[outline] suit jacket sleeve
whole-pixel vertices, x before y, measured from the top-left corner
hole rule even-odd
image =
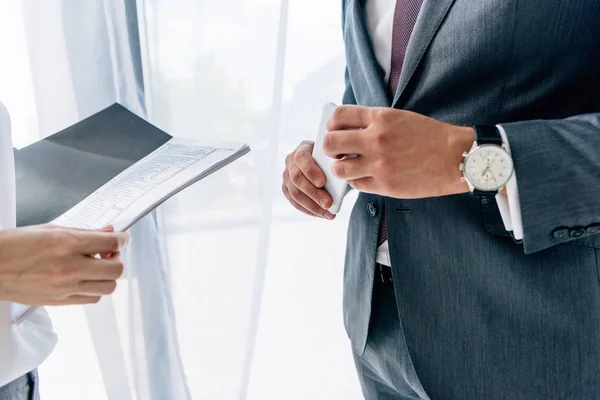
[[[600,225],[600,113],[592,113],[559,120],[537,120],[502,124],[509,141],[518,181],[523,227],[523,243],[525,252],[529,254],[577,239],[598,235]]]

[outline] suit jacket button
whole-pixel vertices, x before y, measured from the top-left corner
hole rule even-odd
[[[377,214],[377,210],[373,203],[368,203],[367,208],[369,213],[371,217],[375,217]]]
[[[569,236],[572,238],[578,238],[582,236],[586,233],[586,229],[582,227],[575,227],[570,230]]]
[[[562,240],[568,237],[569,235],[569,229],[564,227],[560,227],[562,228],[557,228],[552,234],[553,238],[557,240]]]
[[[591,235],[595,234],[600,233],[600,224],[592,224],[586,228],[586,233]]]

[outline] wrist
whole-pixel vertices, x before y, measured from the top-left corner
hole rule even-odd
[[[458,167],[463,161],[463,154],[471,149],[476,138],[475,130],[471,127],[454,126],[448,138],[447,165],[447,179],[448,185],[447,194],[449,195],[469,192],[469,188],[467,183],[462,180],[463,176]]]

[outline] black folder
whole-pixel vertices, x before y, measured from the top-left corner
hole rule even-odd
[[[171,136],[146,121],[119,104],[113,105],[86,119],[62,131],[24,148],[15,151],[17,210],[17,226],[23,226],[50,222],[76,205],[113,178],[170,140]]]

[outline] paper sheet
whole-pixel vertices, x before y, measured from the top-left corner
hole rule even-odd
[[[142,217],[174,194],[232,161],[232,157],[240,156],[245,152],[246,146],[212,147],[201,146],[181,139],[173,139],[117,176],[70,210],[53,221],[52,224],[68,227],[98,229],[112,224],[118,232],[127,229]]]

